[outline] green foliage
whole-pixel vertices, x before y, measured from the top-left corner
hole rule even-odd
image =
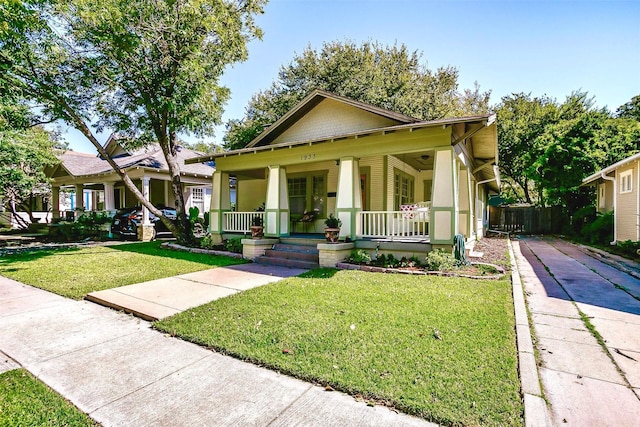
[[[196,206],[194,206],[189,208],[189,220],[193,225],[199,218],[199,208]]]
[[[34,377],[27,371],[23,369],[17,369],[0,374],[0,425],[5,426],[57,426],[80,427],[98,426],[98,424],[62,397]]]
[[[618,242],[617,245],[622,251],[623,255],[633,258],[638,258],[640,255],[640,241],[635,241],[627,240],[622,242]]]
[[[258,215],[254,215],[251,220],[251,225],[256,227],[263,226],[263,220],[262,216]]]
[[[509,280],[479,280],[425,276],[391,275],[317,268],[297,278],[290,278],[191,309],[154,324],[158,329],[202,345],[314,383],[323,384],[366,399],[380,400],[399,409],[444,426],[517,426],[523,424],[515,342],[512,293]]]
[[[0,259],[0,274],[26,284],[50,291],[69,298],[80,299],[90,292],[138,283],[218,267],[238,264],[244,261],[228,257],[167,250],[160,247],[161,242],[147,242],[105,246],[97,246],[59,250],[42,250],[3,255]]]
[[[225,249],[225,247],[223,243],[218,242],[212,238],[211,234],[207,233],[200,239],[199,243],[201,248],[206,249],[210,249],[221,250]]]
[[[230,96],[230,91],[219,83],[226,66],[247,59],[247,42],[262,36],[254,21],[254,16],[261,13],[265,0],[249,0],[238,2],[230,0],[174,1],[152,0],[114,0],[28,1],[0,2],[0,85],[22,93],[39,106],[48,120],[60,119],[81,132],[96,148],[122,177],[126,186],[142,201],[143,196],[126,174],[110,157],[96,138],[92,126],[98,131],[108,129],[117,132],[126,147],[138,147],[153,141],[161,145],[174,184],[172,188],[176,202],[177,218],[171,229],[181,243],[191,243],[190,225],[186,214],[177,158],[179,141],[176,134],[212,135],[221,118],[223,105]]]
[[[242,254],[242,243],[240,238],[230,238],[225,240],[224,239],[223,243],[225,250],[229,251],[230,252]]]
[[[367,264],[371,262],[371,257],[368,253],[368,252],[363,249],[356,249],[351,252],[351,253],[349,257],[347,258],[347,262],[355,264]]]
[[[426,257],[425,262],[427,269],[431,271],[450,271],[455,269],[459,266],[454,256],[450,252],[443,249],[436,249],[429,252]]]
[[[287,65],[281,67],[278,77],[269,88],[254,95],[247,106],[244,119],[228,121],[224,144],[227,149],[242,148],[262,131],[265,125],[273,123],[313,90],[319,89],[403,114],[425,120],[488,112],[489,92],[480,92],[478,85],[461,93],[458,89],[458,70],[453,67],[441,67],[434,71],[427,68],[418,51],[411,52],[404,44],[388,46],[375,42],[366,42],[359,45],[351,41],[335,41],[324,43],[320,51],[308,47]]]
[[[607,110],[595,108],[593,99],[584,92],[573,92],[562,104],[549,97],[536,98],[523,93],[504,96],[497,108],[500,167],[505,183],[506,196],[523,202],[541,205],[561,205],[571,212],[592,202],[588,190],[579,188],[582,179],[598,170],[637,152],[640,139],[640,122],[626,118],[614,118]]]
[[[628,102],[619,107],[616,111],[616,116],[623,118],[628,118],[633,119],[640,122],[640,95],[636,95]]]
[[[31,114],[23,101],[7,92],[0,92],[0,197],[8,206],[9,210],[15,214],[18,211],[25,211],[29,214],[31,222],[35,221],[32,215],[30,200],[36,196],[49,195],[49,181],[44,172],[46,168],[54,165],[59,162],[54,153],[57,143],[53,135],[47,132],[40,126],[31,126],[39,120],[35,115]],[[27,222],[16,216],[19,226],[24,229],[28,226]]]
[[[584,227],[588,224],[594,222],[597,216],[597,212],[595,206],[591,205],[579,209],[572,215],[571,222],[571,233],[575,236],[580,236]]]
[[[325,221],[325,226],[328,228],[340,228],[342,224],[341,220],[333,215],[333,213],[330,213],[328,217]]]
[[[582,228],[581,233],[583,239],[590,243],[596,244],[607,244],[613,240],[614,218],[613,212],[607,212],[609,213],[599,214],[593,222],[587,224]]]

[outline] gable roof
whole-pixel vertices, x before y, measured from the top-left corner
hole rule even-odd
[[[70,176],[77,177],[113,172],[112,168],[107,161],[96,155],[71,151],[66,151],[57,157],[61,160],[60,167],[64,169]],[[139,167],[158,170],[164,172],[170,171],[160,146],[156,143],[132,152],[128,151],[124,154],[113,159],[121,169],[126,169]],[[203,155],[203,153],[183,148],[176,154],[181,173],[207,177],[211,177],[215,169],[213,166],[204,163],[186,164],[185,160]],[[114,143],[111,136],[105,146]],[[56,170],[52,170],[51,175],[55,174]]]
[[[632,162],[636,160],[640,160],[640,152],[637,153],[626,158],[603,169],[589,176],[583,180],[581,185],[589,184],[598,179],[603,175],[606,175],[624,165],[628,163]]]
[[[354,100],[325,91],[319,90],[314,90],[279,119],[250,142],[245,148],[248,148],[267,145],[274,141],[275,139],[308,113],[322,101],[328,99],[336,101],[393,121],[399,124],[415,123],[421,121],[415,118]]]

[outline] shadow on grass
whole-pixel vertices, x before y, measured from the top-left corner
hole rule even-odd
[[[217,266],[222,266],[240,264],[246,263],[246,260],[219,255],[201,254],[170,250],[159,247],[163,242],[156,241],[154,242],[148,242],[134,243],[110,246],[110,248],[119,251],[135,253],[152,256],[197,262],[208,265]]]
[[[301,274],[296,277],[303,278],[317,278],[319,279],[324,278],[328,279],[333,277],[340,270],[333,268],[317,268]]]

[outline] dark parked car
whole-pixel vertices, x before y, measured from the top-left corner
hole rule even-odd
[[[138,206],[120,209],[113,218],[111,228],[111,232],[114,236],[122,238],[137,238],[137,226],[142,223],[142,208]],[[149,212],[149,220],[154,226],[154,234],[153,238],[160,234],[172,235],[160,218]],[[172,220],[176,220],[176,211],[174,208],[158,207],[163,213],[167,217]]]

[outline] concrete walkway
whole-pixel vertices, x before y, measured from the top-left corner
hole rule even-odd
[[[166,336],[152,329],[146,321],[84,301],[73,301],[0,276],[0,369],[8,369],[21,365],[104,426],[181,426],[192,425],[229,426],[435,426],[420,419],[397,413],[383,407],[370,407],[342,393],[326,391],[321,387],[291,378],[211,351],[190,343]]]
[[[535,332],[534,342],[541,360],[539,372],[545,396],[549,404],[553,423],[558,426],[637,426],[640,414],[640,280],[593,257],[579,247],[558,239],[529,237],[512,242]],[[602,343],[598,342],[591,328],[602,337]]]
[[[307,270],[249,263],[232,266],[216,268],[100,291],[89,293],[86,298],[93,302],[130,313],[149,321],[155,321],[232,294],[301,274]]]

